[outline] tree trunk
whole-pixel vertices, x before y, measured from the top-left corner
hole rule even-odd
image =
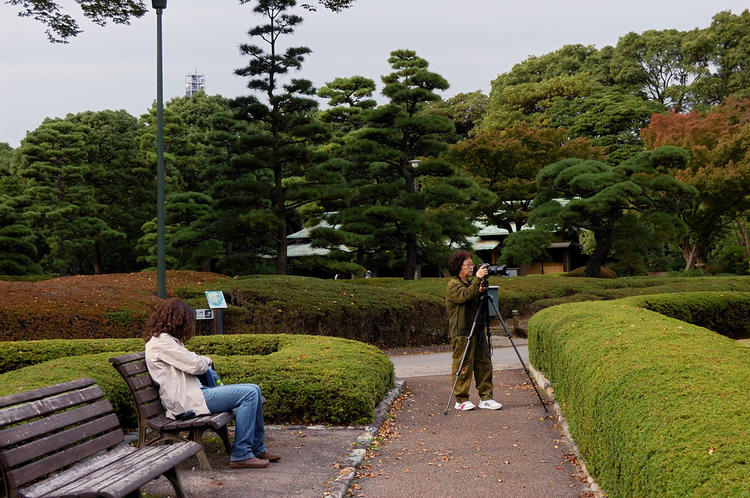
[[[681,244],[681,249],[683,257],[685,261],[685,271],[695,268],[696,257],[698,250],[698,246],[690,242],[688,238],[684,238]]]
[[[406,237],[406,260],[404,276],[404,280],[414,280],[417,269],[417,238],[415,233],[407,232]]]
[[[612,235],[610,231],[594,231],[594,236],[596,244],[593,252],[587,262],[584,272],[584,277],[598,277],[600,272],[601,267],[605,261],[611,249],[612,241]]]
[[[746,258],[750,259],[750,239],[748,235],[748,231],[747,220],[744,213],[739,219],[738,217],[737,223],[740,229],[745,248],[745,254]]]
[[[94,242],[93,249],[92,261],[93,271],[95,275],[100,275],[102,272],[101,253],[100,244],[98,240]]]
[[[287,271],[287,240],[285,210],[285,200],[282,182],[282,171],[281,164],[277,163],[274,168],[275,176],[275,186],[274,190],[275,204],[274,212],[277,219],[276,242],[277,257],[276,258],[276,275],[286,275]],[[278,151],[273,151],[276,156]]]

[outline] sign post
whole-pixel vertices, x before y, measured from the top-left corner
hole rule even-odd
[[[222,309],[227,308],[227,305],[222,291],[205,291],[206,298],[210,309],[204,311],[210,312],[214,315],[213,322],[214,327],[213,328],[215,333],[223,334],[223,316]]]

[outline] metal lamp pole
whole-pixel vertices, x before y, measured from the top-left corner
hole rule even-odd
[[[152,0],[152,7],[156,9],[157,19],[157,296],[162,299],[166,298],[165,243],[165,183],[164,160],[164,129],[163,106],[163,79],[162,46],[162,12],[166,8],[167,0]]]

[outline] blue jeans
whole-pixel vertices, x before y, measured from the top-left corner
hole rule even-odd
[[[255,384],[229,384],[210,388],[206,387],[201,387],[208,409],[213,413],[228,411],[238,408],[235,421],[235,437],[230,458],[231,461],[240,461],[252,458],[266,451],[264,440],[264,427],[260,387]]]

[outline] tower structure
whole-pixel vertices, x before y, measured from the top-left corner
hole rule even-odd
[[[201,74],[197,74],[197,69],[194,73],[190,73],[186,74],[185,81],[185,96],[191,96],[198,92],[203,91],[205,92],[205,75]]]

